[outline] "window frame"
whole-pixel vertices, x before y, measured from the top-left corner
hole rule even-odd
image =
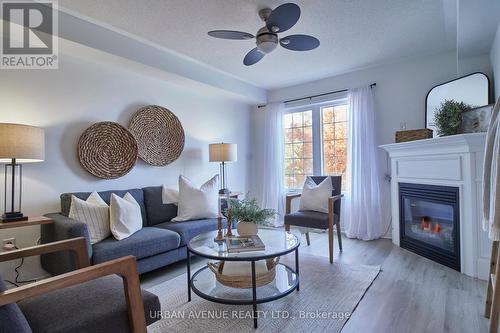
[[[344,105],[348,105],[348,97],[343,97],[341,98],[337,98],[333,100],[307,104],[307,105],[284,107],[283,116],[286,114],[299,112],[312,111],[312,131],[313,157],[313,174],[318,175],[323,174],[323,149],[322,126],[322,108],[327,107],[334,107]],[[287,192],[297,192],[301,190],[301,188],[285,188]],[[349,132],[347,128],[347,140],[349,136]],[[283,159],[283,166],[285,165],[285,161]],[[282,135],[284,136],[284,127]]]

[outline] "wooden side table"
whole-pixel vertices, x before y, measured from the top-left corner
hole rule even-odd
[[[42,217],[29,217],[28,220],[23,221],[9,222],[0,222],[0,229],[7,229],[20,227],[31,226],[36,225],[49,224],[53,223],[53,220],[49,218],[41,216]]]

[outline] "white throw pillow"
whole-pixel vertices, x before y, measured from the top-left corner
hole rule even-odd
[[[110,207],[110,226],[111,232],[116,239],[119,240],[125,239],[141,229],[142,229],[142,218],[140,206],[130,193],[127,192],[123,198],[121,198],[115,194],[111,194]]]
[[[171,220],[174,221],[183,221],[210,218],[216,218],[218,215],[218,174],[206,182],[199,188],[195,187],[191,181],[180,174],[179,179],[179,193],[178,216]]]
[[[304,184],[300,201],[300,210],[308,210],[321,212],[328,213],[328,203],[329,199],[332,195],[333,188],[331,178],[329,177],[325,178],[320,184],[316,185],[314,181],[308,176]]]
[[[80,199],[73,195],[71,198],[71,205],[69,215],[70,218],[86,224],[91,244],[94,244],[107,238],[111,235],[110,226],[109,207],[99,195],[97,192],[93,192],[87,199],[86,201]]]
[[[179,199],[179,190],[162,185],[162,203],[165,204],[173,204],[178,205]]]

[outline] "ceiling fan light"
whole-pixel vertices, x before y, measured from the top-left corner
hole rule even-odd
[[[260,43],[257,45],[258,50],[266,54],[270,53],[271,52],[277,47],[277,43],[269,41],[265,41]]]

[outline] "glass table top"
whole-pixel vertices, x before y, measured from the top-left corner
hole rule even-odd
[[[247,257],[249,260],[259,258],[265,258],[282,255],[291,252],[297,248],[300,244],[299,238],[292,233],[280,230],[259,229],[258,235],[265,245],[265,251],[255,251],[235,253],[228,253],[225,242],[215,242],[214,239],[217,235],[217,231],[210,232],[199,235],[193,238],[188,244],[189,250],[196,254],[207,258],[240,261],[244,261]]]

